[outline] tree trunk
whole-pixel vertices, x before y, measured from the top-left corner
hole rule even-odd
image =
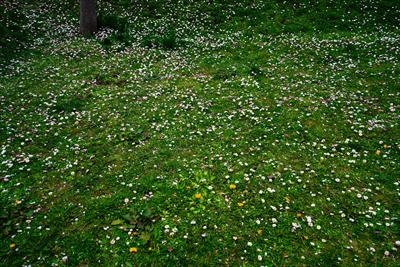
[[[82,34],[83,35],[92,34],[96,32],[97,30],[97,25],[96,4],[96,0],[80,0],[80,30]]]

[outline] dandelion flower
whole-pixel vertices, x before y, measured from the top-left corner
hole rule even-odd
[[[236,185],[232,184],[230,185],[230,189],[236,189]]]
[[[244,204],[239,202],[237,205],[240,207],[244,206]]]
[[[194,195],[196,199],[200,199],[201,198],[201,194],[198,193]]]
[[[136,253],[138,251],[136,247],[131,247],[129,250],[130,253]]]
[[[14,249],[16,245],[13,243],[14,244],[10,244],[10,248],[13,249]]]

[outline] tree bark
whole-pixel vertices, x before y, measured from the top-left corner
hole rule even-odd
[[[80,0],[80,30],[82,35],[92,34],[96,32],[97,30],[97,25],[96,4],[96,0]]]

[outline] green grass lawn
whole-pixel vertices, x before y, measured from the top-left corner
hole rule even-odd
[[[347,4],[343,1],[242,1],[235,3],[228,1],[100,1],[98,8],[100,31],[94,36],[84,38],[79,35],[79,2],[66,0],[53,4],[37,2],[0,4],[2,13],[0,31],[8,39],[1,41],[0,94],[0,266],[399,266],[400,228],[400,32],[400,5],[395,1],[359,1],[355,4]]]

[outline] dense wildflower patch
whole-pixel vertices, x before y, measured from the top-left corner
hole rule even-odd
[[[225,7],[221,0],[222,16],[215,18],[214,9],[190,5],[188,1],[180,1],[170,10],[153,9],[141,3],[137,7],[143,13],[133,14],[128,4],[100,3],[99,10],[102,14],[121,14],[128,26],[122,36],[114,27],[104,27],[91,38],[82,38],[75,29],[78,21],[61,7],[67,2],[54,6],[59,14],[52,16],[45,12],[53,5],[42,4],[22,12],[36,22],[24,26],[32,31],[34,39],[22,44],[38,52],[26,57],[16,58],[1,66],[0,101],[0,227],[4,246],[0,247],[0,262],[9,266],[66,265],[173,266],[224,265],[239,266],[306,266],[326,264],[366,266],[378,262],[386,266],[398,265],[399,230],[400,116],[399,83],[400,36],[397,28],[374,19],[354,17],[357,22],[350,23],[348,15],[341,31],[298,31],[293,29],[276,33],[262,32],[260,27],[241,29],[241,22],[232,12],[264,9],[263,1],[252,1],[252,5]],[[297,4],[288,1],[293,9],[280,9],[282,14],[292,14],[286,20],[293,20],[300,10],[306,11],[311,4]],[[362,24],[376,23],[376,28],[363,30]],[[374,10],[373,1],[368,1],[362,9]],[[35,35],[43,27],[55,32]],[[19,2],[4,7],[15,12]],[[307,24],[310,29],[319,25]],[[391,15],[397,10],[388,9]]]

